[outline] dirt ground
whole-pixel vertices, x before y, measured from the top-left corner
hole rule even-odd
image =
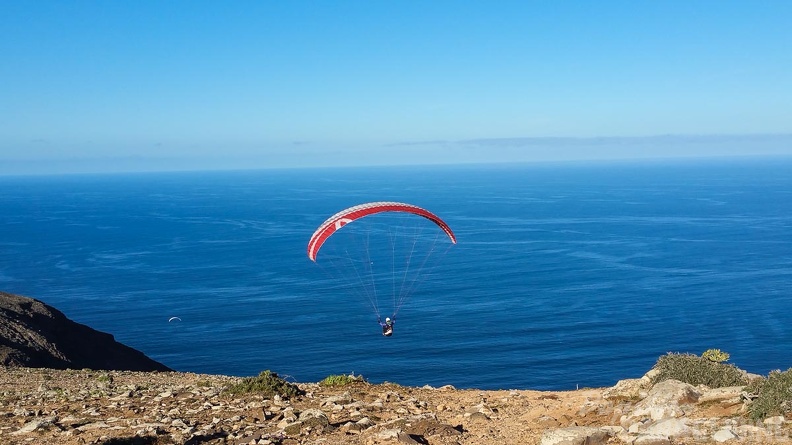
[[[249,444],[272,445],[321,444],[379,444],[480,445],[539,444],[545,431],[572,426],[618,426],[622,415],[635,402],[606,400],[603,396],[604,388],[559,392],[520,390],[458,390],[453,388],[405,387],[393,384],[370,385],[364,382],[338,387],[326,387],[313,383],[298,384],[305,394],[290,399],[252,394],[231,396],[223,389],[241,379],[234,377],[172,372],[161,373],[81,371],[22,368],[0,368],[0,444],[76,445],[80,444],[129,445],[166,444]],[[739,407],[711,404],[691,408],[686,417],[729,419],[739,418]],[[614,435],[602,443],[625,443]]]

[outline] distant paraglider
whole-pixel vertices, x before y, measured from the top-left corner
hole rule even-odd
[[[312,235],[307,245],[307,256],[324,270],[332,278],[331,285],[341,287],[363,296],[369,303],[381,326],[380,299],[387,300],[382,294],[388,295],[393,304],[392,312],[383,329],[383,335],[392,336],[394,322],[400,309],[421,283],[434,273],[441,257],[456,243],[456,237],[448,224],[432,212],[415,205],[397,202],[372,202],[354,206],[338,212],[323,222]],[[320,249],[322,253],[321,260],[317,259]]]
[[[170,317],[168,321],[169,322],[177,321],[181,322],[182,321],[180,317],[174,316],[175,317]]]

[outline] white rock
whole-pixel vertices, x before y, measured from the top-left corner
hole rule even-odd
[[[403,432],[399,429],[386,429],[376,434],[376,438],[387,440],[390,439],[397,439],[399,434],[399,433]]]
[[[642,378],[640,379],[626,379],[618,381],[614,386],[608,389],[603,392],[603,398],[611,400],[627,400],[644,398],[648,395],[648,391],[651,386],[651,382]]]
[[[726,387],[710,389],[703,392],[699,398],[698,403],[713,402],[734,399],[740,400],[739,399],[744,386],[733,386],[731,387]]]
[[[627,417],[627,419],[638,417],[649,417],[653,420],[659,420],[670,418],[680,417],[684,415],[684,410],[678,405],[689,403],[694,403],[700,398],[700,393],[691,385],[675,380],[666,380],[655,385],[649,392],[648,396],[637,404],[634,409]]]
[[[607,443],[609,436],[608,432],[598,428],[588,427],[570,427],[546,431],[542,436],[540,445],[579,445],[583,444],[590,445],[599,445]]]
[[[626,430],[620,426],[604,426],[600,428],[600,429],[605,432],[611,436],[616,436],[622,433]]]
[[[617,442],[615,443],[633,444],[637,436],[635,435],[630,434],[625,431],[620,433],[616,436]]]
[[[648,417],[655,421],[659,420],[684,416],[685,412],[682,408],[675,404],[667,404],[665,405],[653,405],[641,407],[637,407],[631,414],[632,417]]]
[[[634,445],[671,445],[671,442],[669,438],[663,435],[647,434],[638,437],[631,443]]]
[[[660,435],[670,437],[688,436],[693,434],[693,430],[689,427],[683,419],[676,419],[672,418],[658,421],[645,429],[644,433],[648,435]]]
[[[731,440],[736,439],[737,435],[729,429],[721,429],[715,433],[712,437],[716,442],[722,443]]]
[[[334,396],[328,398],[323,401],[323,405],[332,404],[342,404],[340,405],[351,403],[353,400],[349,392],[346,392],[340,395]]]
[[[648,396],[654,404],[675,403],[681,404],[688,403],[693,403],[697,402],[701,395],[692,385],[671,379],[672,380],[666,380],[655,385],[649,392]]]
[[[769,426],[779,426],[783,425],[785,420],[783,416],[776,416],[772,417],[768,417],[763,421],[764,425]]]
[[[26,423],[22,428],[10,434],[14,435],[18,435],[30,433],[37,430],[49,427],[52,423],[52,419],[49,418],[45,419],[36,419]]]
[[[759,439],[759,440],[767,438],[768,432],[766,429],[752,425],[742,425],[734,428],[733,430],[740,438],[745,439]]]
[[[365,417],[354,423],[365,428],[371,427],[375,425],[375,423],[367,417]]]

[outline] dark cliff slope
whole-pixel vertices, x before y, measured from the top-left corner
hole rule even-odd
[[[168,367],[147,357],[141,352],[115,341],[113,336],[68,319],[64,314],[40,301],[31,298],[0,292],[0,365],[64,369],[80,369],[146,371],[172,371]]]

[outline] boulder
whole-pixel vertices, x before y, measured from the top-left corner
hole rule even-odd
[[[614,386],[604,391],[603,398],[610,400],[637,400],[645,398],[652,386],[651,381],[647,377],[636,379],[626,379],[618,381]]]
[[[353,399],[352,398],[349,392],[344,392],[343,394],[329,397],[323,401],[322,405],[331,405],[335,404],[344,405],[351,403]]]
[[[733,386],[731,387],[725,387],[709,389],[702,392],[698,400],[698,403],[707,403],[728,401],[732,401],[735,403],[741,403],[741,394],[744,388],[743,386]]]
[[[607,444],[609,437],[609,433],[601,429],[592,427],[582,427],[571,427],[558,429],[547,431],[542,435],[540,445],[598,445]]]
[[[296,423],[300,424],[301,430],[309,427],[316,430],[323,431],[330,429],[330,423],[328,417],[324,412],[318,409],[306,409],[300,413],[298,421]]]
[[[637,437],[632,443],[632,445],[671,445],[672,443],[668,437],[663,435],[647,434]]]
[[[629,425],[631,419],[648,417],[654,420],[679,417],[684,416],[684,411],[679,405],[686,404],[696,403],[701,395],[696,388],[691,385],[675,380],[666,380],[653,386],[646,398],[637,403],[631,413],[625,416],[625,420]]]
[[[767,427],[778,427],[782,426],[785,422],[785,418],[782,416],[773,416],[767,418],[763,420],[763,424]]]
[[[716,442],[721,443],[736,439],[738,436],[734,432],[729,429],[721,429],[715,433],[712,437]]]
[[[683,419],[677,419],[671,418],[669,419],[664,419],[650,425],[643,432],[644,434],[655,435],[660,435],[672,438],[694,435],[694,430],[689,427]]]
[[[659,383],[653,386],[649,392],[647,398],[650,403],[657,404],[663,404],[670,403],[682,404],[697,403],[702,394],[692,385],[671,379]]]

